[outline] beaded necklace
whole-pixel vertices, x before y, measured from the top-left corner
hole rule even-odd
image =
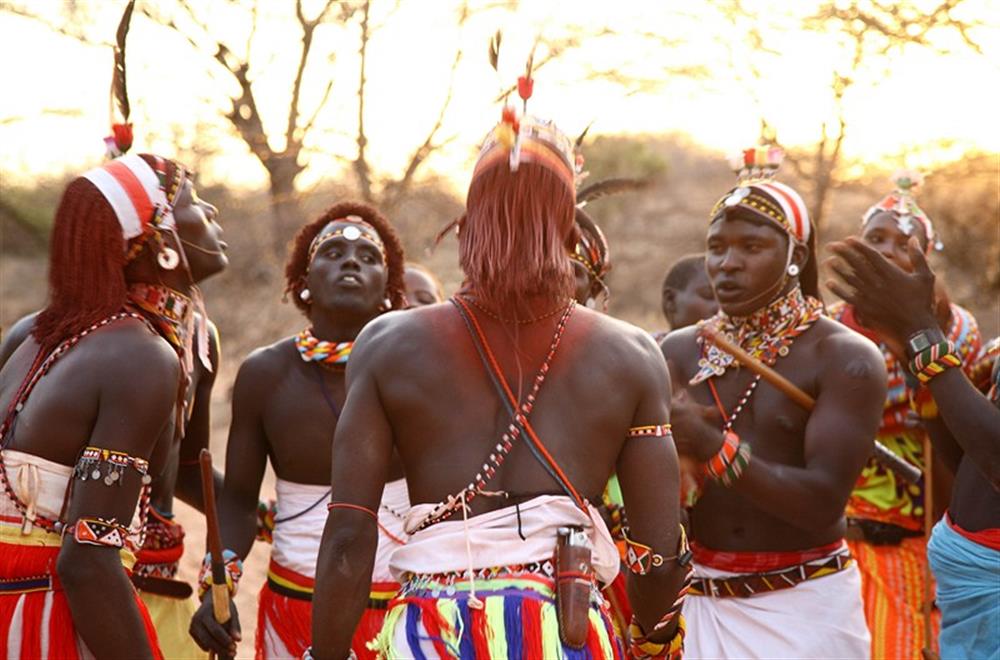
[[[527,325],[552,317],[566,309],[567,304],[572,304],[573,301],[564,302],[559,306],[552,310],[535,317],[527,319],[504,319],[483,306],[473,298],[466,295],[462,295],[462,299],[470,303],[485,314],[493,319],[504,323],[522,325]]]
[[[480,470],[464,489],[458,493],[451,495],[437,504],[420,523],[415,531],[425,528],[449,516],[459,508],[468,509],[469,504],[477,494],[489,494],[485,489],[487,483],[495,474],[513,447],[513,443],[521,434],[521,428],[512,422],[503,433],[499,442],[494,446]],[[542,384],[546,377],[565,330],[566,325],[575,308],[575,303],[570,302],[564,309],[562,316],[558,322],[548,351],[534,378],[532,389],[519,407],[521,415],[526,418],[530,415]]]
[[[787,294],[780,297],[765,307],[746,317],[732,317],[721,311],[714,316],[698,323],[697,341],[701,348],[701,356],[698,362],[699,371],[690,380],[691,385],[722,375],[731,367],[738,364],[733,356],[720,349],[706,338],[703,328],[709,327],[742,348],[753,357],[769,366],[773,366],[779,357],[787,356],[793,340],[810,328],[823,314],[823,303],[815,298],[804,296],[797,285]]]
[[[311,328],[306,328],[295,337],[295,345],[302,360],[308,363],[315,362],[326,368],[341,370],[345,368],[354,343],[354,341],[340,342],[332,342],[318,339],[313,334]]]

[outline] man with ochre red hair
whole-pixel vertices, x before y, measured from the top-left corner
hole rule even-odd
[[[574,221],[576,160],[572,141],[550,124],[527,116],[517,120],[508,107],[503,120],[487,138],[473,173],[464,217],[458,222],[460,263],[467,279],[463,290],[450,301],[376,319],[360,334],[348,372],[349,395],[333,444],[333,494],[318,563],[313,618],[313,658],[344,658],[363,609],[378,537],[378,506],[397,451],[402,461],[413,505],[405,519],[406,545],[395,549],[389,566],[403,587],[389,606],[382,632],[370,646],[386,657],[558,657],[575,651],[606,659],[623,655],[598,587],[615,579],[620,555],[593,506],[616,467],[631,516],[633,640],[653,652],[675,656],[682,649],[684,629],[676,597],[687,574],[687,551],[679,524],[676,456],[669,435],[668,373],[655,344],[644,331],[575,304],[570,252],[577,239]]]
[[[194,279],[198,271],[184,251],[189,244],[213,252],[220,268],[225,264],[214,207],[198,199],[188,172],[174,161],[146,154],[120,157],[71,181],[56,213],[51,242],[49,303],[33,321],[30,333],[7,357],[0,374],[0,404],[5,413],[0,430],[0,581],[0,657],[160,657],[160,648],[148,614],[128,579],[150,512],[150,480],[161,473],[184,418],[195,362],[211,369],[204,324],[195,325],[195,310],[202,307]]]
[[[363,203],[343,202],[333,205],[319,219],[302,227],[294,238],[286,268],[286,292],[310,322],[306,330],[252,352],[239,369],[233,393],[233,419],[227,447],[225,484],[219,499],[220,527],[233,578],[239,578],[239,562],[250,552],[257,530],[258,494],[268,459],[276,472],[277,505],[266,526],[273,546],[267,581],[260,594],[256,641],[258,658],[300,657],[310,643],[311,603],[320,535],[330,494],[330,444],[346,397],[345,370],[352,362],[353,340],[367,323],[386,311],[405,308],[404,257],[401,243],[390,223],[374,208]],[[402,519],[409,506],[406,488],[398,462],[386,473],[379,517],[379,557],[370,585],[365,585],[368,607],[354,636],[353,650],[360,658],[374,657],[364,646],[380,628],[386,604],[399,588],[387,571],[387,555],[403,542]],[[202,648],[224,651],[234,635],[214,621],[210,598],[206,597],[192,622],[191,632]],[[211,573],[203,570],[203,586],[210,584]]]

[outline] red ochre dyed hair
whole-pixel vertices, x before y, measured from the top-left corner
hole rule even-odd
[[[579,238],[575,223],[575,196],[562,179],[546,168],[531,162],[522,162],[514,173],[504,160],[474,178],[468,191],[465,216],[460,220],[459,245],[460,264],[465,274],[467,285],[484,303],[495,309],[516,309],[518,301],[527,296],[540,296],[556,301],[569,299],[574,289],[573,271],[568,254]]]
[[[373,206],[358,201],[345,201],[334,204],[318,219],[300,228],[291,242],[289,254],[285,268],[286,284],[285,293],[303,313],[308,313],[309,307],[299,296],[306,283],[309,263],[309,247],[316,235],[331,222],[353,215],[359,216],[374,228],[384,243],[388,274],[386,288],[386,295],[390,300],[393,311],[406,308],[404,273],[405,256],[401,241],[391,223]]]
[[[119,311],[126,301],[127,287],[125,276],[126,248],[121,227],[111,206],[97,188],[87,179],[79,176],[67,186],[56,212],[50,242],[49,303],[36,320],[32,333],[42,347],[53,348],[60,342],[102,319]],[[167,159],[168,178],[179,165]],[[142,158],[152,165],[154,156],[141,154]],[[148,234],[134,238],[133,242],[147,240]]]

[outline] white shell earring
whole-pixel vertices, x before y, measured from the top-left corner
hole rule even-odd
[[[800,269],[798,265],[793,263],[788,266],[787,272],[789,276],[794,277],[798,276],[800,272]]]
[[[308,302],[311,298],[311,291],[307,288],[303,288],[298,297],[304,302]]]
[[[163,246],[157,255],[157,261],[160,267],[166,270],[174,270],[179,265],[180,259],[178,252],[172,248],[167,246]]]

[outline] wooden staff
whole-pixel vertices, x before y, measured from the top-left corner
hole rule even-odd
[[[805,410],[810,411],[815,407],[815,400],[782,375],[751,356],[738,346],[732,343],[721,334],[706,326],[702,331],[706,337],[722,350],[733,356],[736,360],[780,391]],[[879,463],[893,472],[907,483],[915,484],[921,479],[921,470],[897,455],[879,441],[875,439],[873,455]]]
[[[218,522],[214,489],[214,475],[211,452],[206,448],[202,448],[199,458],[204,510],[207,527],[207,542],[211,559],[211,569],[213,581],[211,591],[214,619],[221,624],[227,624],[231,618],[230,607],[230,597],[224,560],[220,530]]]

